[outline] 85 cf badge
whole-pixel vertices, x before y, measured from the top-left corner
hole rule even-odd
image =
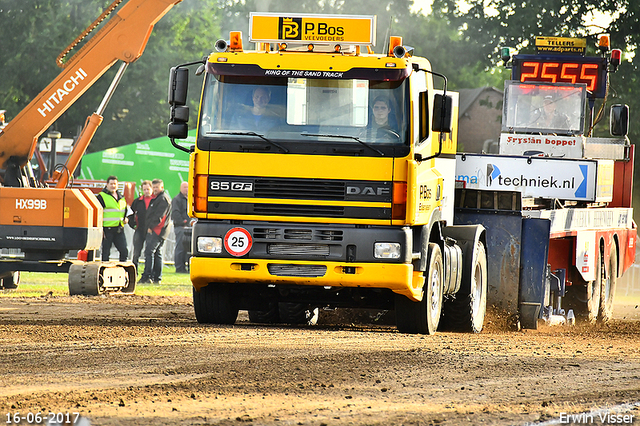
[[[252,246],[252,238],[250,233],[245,228],[236,227],[229,230],[226,234],[224,240],[224,246],[228,253],[236,257],[242,256],[248,253]]]

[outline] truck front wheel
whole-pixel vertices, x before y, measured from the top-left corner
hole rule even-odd
[[[197,291],[194,287],[193,290],[193,297],[194,309],[196,318],[199,323],[226,324],[234,324],[237,318],[239,310],[236,297],[230,284],[224,283],[211,283]]]
[[[395,295],[396,322],[398,330],[403,333],[414,334],[434,334],[438,327],[442,310],[443,290],[443,263],[441,249],[437,244],[429,243],[428,252],[428,268],[423,287],[423,297],[420,302],[416,302],[409,299],[405,296],[399,295]]]

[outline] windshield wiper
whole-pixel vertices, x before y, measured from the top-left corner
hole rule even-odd
[[[361,140],[359,137],[347,135],[324,134],[301,133],[302,136],[321,137],[330,137],[335,138],[350,139],[354,140],[358,142],[364,146],[374,151],[382,156],[386,155],[382,151]]]
[[[214,132],[209,132],[212,134],[235,135],[251,136],[255,136],[260,138],[270,144],[278,148],[284,152],[282,153],[290,153],[289,149],[288,149],[281,145],[267,138],[263,135],[255,132],[249,131],[216,131]]]

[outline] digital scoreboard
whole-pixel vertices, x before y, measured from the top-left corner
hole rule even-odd
[[[555,83],[583,83],[587,85],[587,89],[591,98],[604,98],[607,84],[607,59],[598,57],[586,57],[571,55],[513,55],[512,79],[522,82],[529,82],[533,81]]]

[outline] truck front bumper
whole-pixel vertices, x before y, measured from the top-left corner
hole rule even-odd
[[[414,270],[412,264],[363,263],[290,260],[240,259],[197,257],[191,257],[190,275],[194,288],[198,291],[212,282],[241,283],[257,283],[279,285],[301,285],[331,287],[352,287],[388,289],[416,301],[422,300],[423,274]]]

